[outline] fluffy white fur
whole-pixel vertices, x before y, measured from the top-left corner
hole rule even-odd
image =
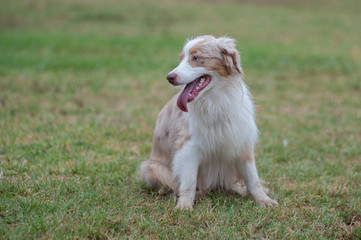
[[[217,188],[245,195],[249,192],[256,202],[262,205],[277,205],[276,201],[269,198],[261,184],[257,171],[254,159],[254,149],[257,139],[258,132],[254,117],[254,108],[248,88],[242,79],[242,71],[238,52],[235,47],[235,41],[227,37],[215,38],[211,36],[201,36],[187,42],[183,48],[181,61],[178,67],[171,71],[167,77],[171,76],[172,84],[177,85],[187,84],[204,75],[211,75],[211,81],[198,95],[195,99],[187,104],[189,112],[182,112],[176,105],[177,95],[163,108],[159,115],[154,135],[152,152],[150,158],[143,162],[140,168],[141,175],[148,185],[156,189],[164,186],[174,191],[179,197],[176,208],[187,209],[192,209],[196,192],[205,193]],[[192,59],[197,55],[201,62]]]

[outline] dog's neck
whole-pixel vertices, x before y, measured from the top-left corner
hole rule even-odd
[[[222,116],[226,112],[231,113],[233,109],[236,110],[242,105],[242,99],[250,97],[246,86],[241,77],[242,76],[233,76],[233,77],[214,79],[215,84],[206,92],[198,99],[189,105],[189,115],[199,115],[203,116],[207,115],[211,115],[215,117],[214,115],[218,115]]]
[[[253,123],[254,112],[250,94],[245,84],[240,77],[233,79],[222,79],[230,82],[224,82],[224,84],[218,84],[213,86],[196,101],[189,105],[187,116],[191,138],[199,139],[195,142],[205,143],[200,147],[206,151],[218,151],[215,149],[227,149],[227,154],[228,158],[232,158],[238,154],[240,150],[235,143],[239,144],[239,136],[247,135],[250,128],[257,132],[257,128]],[[255,134],[253,141],[258,137]]]

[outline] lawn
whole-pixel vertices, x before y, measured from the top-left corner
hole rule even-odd
[[[116,239],[120,238],[183,239],[249,239],[361,239],[361,2],[356,0],[286,1],[223,1],[109,0],[105,1],[67,0],[58,1],[42,0],[2,0],[0,10],[0,239]],[[246,81],[254,97],[260,134],[256,155],[259,174],[271,190],[270,196],[280,202],[278,207],[265,208],[257,206],[251,198],[244,198],[228,193],[216,192],[196,201],[193,212],[176,210],[174,196],[155,193],[146,187],[136,174],[138,165],[150,155],[153,131],[158,112],[178,90],[166,82],[166,74],[177,65],[179,53],[187,37],[203,34],[228,35],[237,39]]]

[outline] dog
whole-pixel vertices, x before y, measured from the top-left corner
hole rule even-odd
[[[164,187],[174,192],[178,197],[176,208],[188,210],[192,210],[196,193],[202,195],[215,189],[219,189],[236,193],[245,196],[249,193],[258,204],[265,206],[278,205],[277,201],[271,199],[267,194],[267,189],[262,186],[257,171],[254,158],[254,150],[258,135],[253,104],[250,92],[242,79],[243,73],[240,63],[240,56],[236,48],[234,39],[227,37],[216,37],[207,35],[194,38],[187,41],[179,57],[180,64],[167,75],[167,80],[174,86],[185,85],[182,91],[173,97],[164,107],[159,114],[155,128],[152,148],[150,158],[140,164],[140,174],[147,185],[157,190]]]

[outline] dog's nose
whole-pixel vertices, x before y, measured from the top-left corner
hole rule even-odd
[[[169,82],[170,83],[173,85],[176,85],[176,81],[177,75],[176,73],[170,73],[167,75],[167,79]]]

